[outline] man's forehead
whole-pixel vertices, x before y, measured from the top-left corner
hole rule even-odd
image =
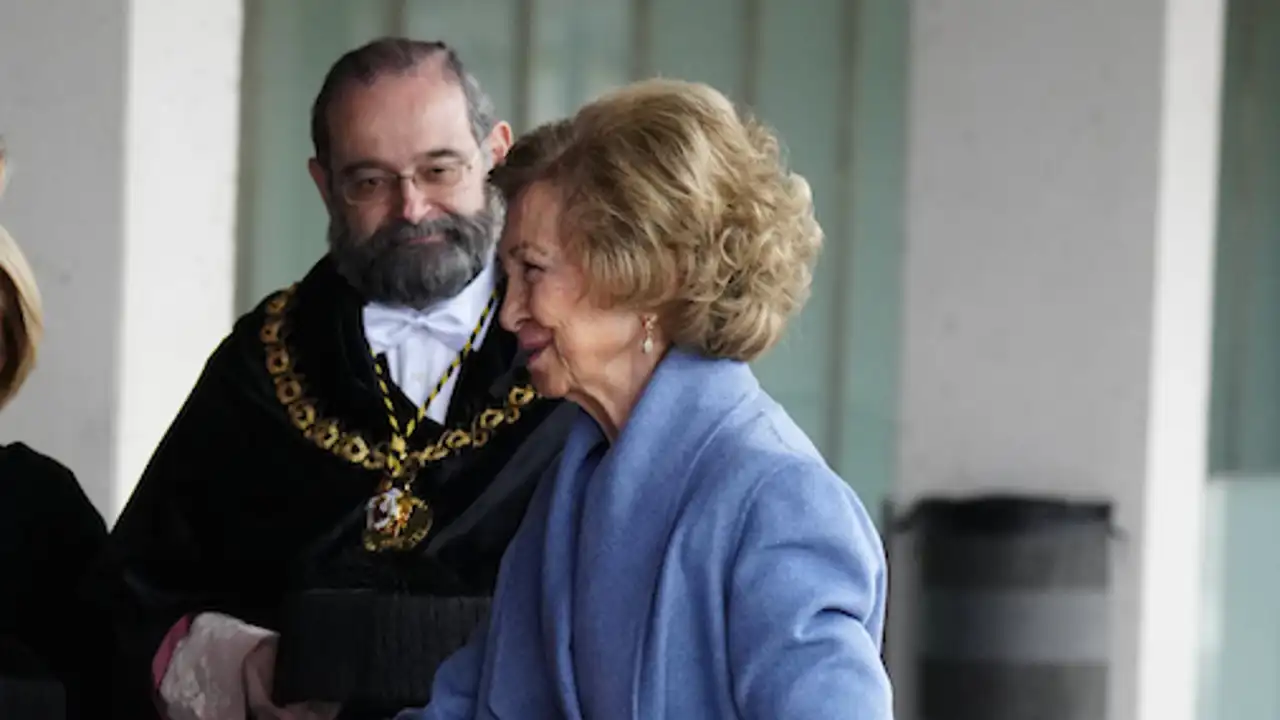
[[[425,66],[405,73],[386,74],[367,84],[356,82],[349,83],[337,94],[328,114],[334,150],[349,146],[353,152],[366,152],[400,148],[406,144],[415,145],[424,143],[441,147],[459,146],[472,137],[465,94],[460,84],[440,71]],[[437,148],[415,147],[412,152],[424,152]]]

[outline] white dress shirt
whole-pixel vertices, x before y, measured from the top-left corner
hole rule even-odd
[[[495,278],[493,263],[489,262],[473,281],[455,296],[423,310],[372,303],[363,308],[363,321],[366,338],[375,356],[385,354],[392,380],[415,405],[421,406],[446,370],[462,350],[494,292]],[[427,417],[443,424],[461,369],[457,368],[427,409]],[[497,313],[496,305],[477,337],[473,351],[482,343]]]

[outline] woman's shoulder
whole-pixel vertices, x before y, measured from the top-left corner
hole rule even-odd
[[[56,460],[33,449],[21,441],[5,445],[0,445],[0,461],[10,467],[27,468],[36,468],[46,472],[60,474],[71,475],[70,470]]]
[[[56,460],[20,442],[0,447],[0,505],[10,509],[3,514],[19,513],[29,517],[45,516],[45,508],[66,519],[79,518],[91,526],[95,534],[100,527],[105,535],[105,526],[99,513],[94,508],[71,470]]]
[[[710,441],[700,462],[701,474],[715,481],[707,484],[718,497],[715,501],[736,504],[739,517],[756,505],[783,503],[798,508],[811,508],[815,517],[824,516],[834,509],[846,520],[855,520],[858,525],[872,526],[869,515],[851,486],[830,466],[810,439],[783,408],[762,391],[758,398],[740,408]]]
[[[18,483],[25,485],[33,484],[40,485],[52,484],[57,488],[68,483],[78,486],[74,474],[65,466],[56,460],[35,450],[21,442],[0,446],[0,477],[4,477],[6,486]]]
[[[756,481],[779,474],[817,476],[843,484],[805,432],[797,425],[784,408],[761,390],[755,397],[739,406],[723,423],[705,448],[706,460],[710,461],[710,467],[718,468],[718,474],[731,475]]]
[[[716,510],[705,514],[721,521],[738,553],[748,546],[762,548],[777,547],[806,548],[840,556],[869,577],[882,575],[886,566],[883,545],[873,519],[853,488],[828,464],[812,442],[781,407],[770,401],[758,405],[748,417],[726,426],[714,441],[714,448],[702,473],[712,489],[706,500]]]

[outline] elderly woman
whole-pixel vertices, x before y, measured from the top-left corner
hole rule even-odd
[[[582,409],[557,471],[540,485],[521,528],[504,556],[489,627],[439,670],[429,707],[403,715],[410,718],[757,718],[878,720],[892,717],[890,686],[879,656],[886,588],[884,553],[863,506],[784,411],[762,390],[746,363],[771,348],[805,300],[821,238],[806,182],[782,168],[776,139],[707,86],[651,80],[622,90],[583,108],[573,120],[571,143],[561,154],[507,185],[511,210],[500,250],[510,280],[500,322],[517,333],[539,392],[572,400]]]
[[[73,475],[65,467],[19,443],[0,446],[0,717],[33,720],[94,717],[110,687],[105,657],[108,623],[83,601],[79,585],[106,540],[104,522],[85,496]],[[33,367],[42,332],[41,300],[30,268],[13,239],[0,226],[0,408],[13,397]],[[0,145],[0,189],[4,181],[4,149]]]

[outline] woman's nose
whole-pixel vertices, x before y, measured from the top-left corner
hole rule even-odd
[[[525,291],[522,281],[510,276],[499,314],[499,321],[502,327],[509,332],[515,333],[526,318],[526,314],[524,295]]]

